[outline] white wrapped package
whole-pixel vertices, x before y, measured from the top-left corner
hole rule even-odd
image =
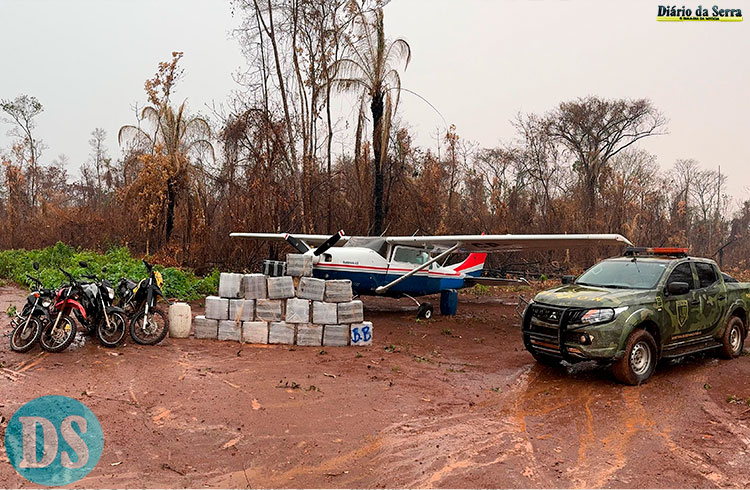
[[[256,301],[256,312],[255,317],[257,320],[269,322],[274,321],[281,321],[283,312],[283,302],[280,300],[260,299]]]
[[[195,317],[193,321],[194,331],[194,337],[197,339],[212,339],[216,340],[218,337],[218,320],[208,319],[204,315],[200,315]]]
[[[324,299],[327,302],[333,302],[335,303],[352,301],[353,296],[351,280],[326,280],[326,287]]]
[[[364,321],[363,312],[363,303],[359,300],[352,301],[343,303],[338,303],[338,323],[345,324],[349,324]]]
[[[315,301],[322,301],[324,299],[326,280],[309,277],[301,277],[297,290],[297,296],[303,299],[307,299]]]
[[[273,299],[285,299],[294,297],[295,290],[294,287],[292,277],[288,276],[281,276],[279,277],[268,277],[267,280],[268,298]]]
[[[243,275],[235,273],[221,273],[219,283],[219,296],[223,298],[238,298],[242,297],[242,287]]]
[[[347,346],[348,344],[350,330],[348,325],[324,325],[323,344],[325,346]]]
[[[269,337],[268,344],[294,344],[295,336],[295,329],[294,325],[283,322],[271,322],[269,329]]]
[[[299,277],[312,275],[312,256],[301,254],[287,254],[286,267],[285,274],[288,276]]]
[[[218,320],[225,320],[229,318],[229,299],[221,298],[214,296],[208,296],[205,301],[205,317],[209,319]]]
[[[350,341],[352,346],[368,346],[372,345],[373,337],[373,324],[370,322],[364,322],[360,323],[355,323],[350,326]]]
[[[308,323],[310,320],[310,301],[305,299],[292,298],[287,300],[286,305],[285,321],[288,323]]]
[[[243,276],[242,284],[243,293],[245,299],[262,299],[267,297],[267,289],[266,276],[262,274],[247,274]]]
[[[256,321],[242,323],[242,340],[243,342],[259,344],[267,344],[269,335],[269,326],[268,322]]]
[[[236,322],[231,320],[223,320],[219,321],[218,332],[218,340],[224,340],[239,341],[241,337],[241,323]]]
[[[297,330],[297,345],[304,346],[322,346],[323,325],[307,324],[299,324]]]
[[[324,325],[329,324],[338,324],[338,305],[335,303],[328,303],[315,301],[313,304],[312,323]]]
[[[231,299],[229,305],[229,315],[228,319],[233,321],[238,319],[241,321],[252,321],[254,316],[255,302],[254,300],[237,299]]]

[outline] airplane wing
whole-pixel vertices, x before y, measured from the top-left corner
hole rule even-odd
[[[250,239],[264,241],[277,241],[284,242],[289,234],[285,233],[245,233],[236,232],[230,233],[230,237]],[[313,246],[319,246],[331,238],[331,236],[329,235],[297,234],[293,234],[294,238],[301,240],[306,243]],[[346,242],[352,237],[348,236],[342,236],[340,239],[341,244]]]
[[[457,245],[460,252],[502,252],[566,248],[575,248],[585,246],[605,245],[616,246],[632,246],[631,242],[620,234],[551,234],[529,235],[507,235],[457,235],[435,236],[399,236],[385,237],[388,244],[433,247],[439,250],[447,249]]]

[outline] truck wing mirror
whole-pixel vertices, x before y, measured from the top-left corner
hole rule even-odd
[[[576,276],[572,275],[563,275],[561,279],[561,283],[564,285],[569,284],[573,284],[576,278]]]
[[[667,289],[670,295],[680,295],[687,294],[690,290],[690,286],[685,282],[676,281],[668,284]]]

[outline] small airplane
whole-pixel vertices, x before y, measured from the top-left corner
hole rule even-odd
[[[480,284],[520,283],[526,280],[481,277],[487,253],[550,249],[600,245],[632,246],[631,242],[619,234],[553,234],[531,235],[457,235],[435,236],[383,236],[379,237],[347,236],[342,230],[331,236],[306,234],[293,235],[288,233],[231,233],[230,237],[267,241],[285,241],[300,253],[313,256],[313,276],[324,279],[349,279],[357,295],[376,295],[411,298],[418,306],[418,317],[429,319],[434,309],[430,303],[420,303],[415,297],[444,293]],[[455,264],[445,265],[451,255],[456,253],[469,253],[465,260]]]

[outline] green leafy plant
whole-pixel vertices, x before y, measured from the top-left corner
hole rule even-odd
[[[31,283],[25,275],[39,276],[45,287],[55,288],[68,280],[58,268],[66,270],[77,277],[83,274],[94,274],[105,277],[115,284],[122,276],[137,280],[146,277],[147,271],[141,260],[133,256],[126,247],[113,246],[103,254],[88,250],[74,248],[60,242],[44,249],[26,250],[20,249],[0,251],[0,277],[27,286]],[[215,294],[218,288],[219,271],[215,270],[205,277],[198,276],[191,270],[156,265],[155,269],[162,274],[164,281],[164,292],[167,297],[185,301],[192,301],[211,294]],[[38,262],[40,266],[38,274],[33,268],[33,262]],[[90,266],[86,269],[79,266],[80,260],[85,262]],[[107,272],[102,275],[102,268],[106,266]]]

